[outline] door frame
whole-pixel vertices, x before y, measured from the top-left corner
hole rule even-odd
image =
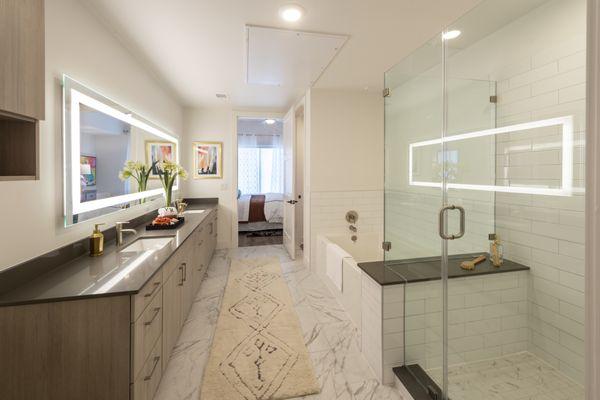
[[[304,249],[306,245],[306,228],[305,226],[308,213],[305,210],[305,201],[307,188],[306,179],[307,179],[306,174],[307,163],[306,158],[306,141],[307,143],[306,134],[306,121],[305,98],[303,97],[294,107],[294,125],[296,140],[296,145],[295,149],[296,153],[295,162],[295,182],[297,183],[297,178],[299,173],[302,173],[302,187],[295,186],[296,196],[301,192],[302,194],[300,201],[302,208],[302,213],[301,217],[302,221],[302,236],[301,238]],[[297,125],[299,113],[302,113],[302,125],[303,123],[302,140],[303,151],[302,158],[302,171],[298,167],[298,127]],[[295,221],[296,230],[297,232],[298,221]],[[298,236],[294,239],[298,242]],[[303,254],[303,261],[305,258]]]
[[[231,244],[232,248],[238,248],[238,215],[237,198],[238,176],[238,143],[237,122],[239,118],[265,118],[282,119],[285,115],[285,113],[272,111],[261,111],[239,110],[234,110],[232,113],[232,132],[231,136],[232,150],[232,163],[231,198],[232,209],[231,211],[232,219],[231,228],[232,240]]]
[[[311,242],[312,238],[311,231],[311,207],[310,176],[310,88],[291,108],[295,117],[301,109],[303,113],[304,133],[303,144],[304,148],[303,161],[303,175],[302,202],[303,207],[302,211],[303,225],[303,248],[302,253],[303,263],[306,267],[310,267],[310,262]]]
[[[586,204],[585,289],[585,391],[587,400],[594,400],[600,398],[600,269],[600,245],[600,205],[600,139],[597,134],[600,126],[600,0],[587,0],[587,69],[586,92],[587,105],[586,116]]]
[[[296,240],[295,236],[296,224],[296,172],[296,162],[297,158],[296,149],[296,109],[292,106],[285,115],[283,123],[283,151],[284,173],[283,202],[283,246],[292,260],[296,260]]]

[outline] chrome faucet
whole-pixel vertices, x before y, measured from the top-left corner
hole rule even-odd
[[[123,224],[127,224],[130,222],[117,222],[115,223],[116,233],[116,242],[117,246],[121,246],[123,243],[123,233],[131,233],[135,234],[138,232],[134,229],[123,229]]]

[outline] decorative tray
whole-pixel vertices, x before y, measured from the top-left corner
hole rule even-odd
[[[147,225],[146,226],[146,230],[150,231],[155,230],[166,230],[175,229],[182,225],[185,221],[185,217],[176,217],[177,221],[176,223],[169,225],[154,225],[151,223]]]

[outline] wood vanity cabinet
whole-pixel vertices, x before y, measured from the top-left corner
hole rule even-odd
[[[135,379],[132,383],[132,400],[152,400],[162,373],[167,367],[170,355],[179,337],[181,330],[189,312],[216,247],[216,232],[215,227],[216,212],[213,212],[201,223],[165,264],[155,279],[146,285],[150,285],[146,291],[153,290],[153,285],[163,282],[160,289],[162,296],[160,316],[162,337],[151,347],[144,342],[133,340],[134,375]],[[156,308],[150,303],[142,314],[148,314],[148,318],[154,318]],[[138,372],[135,364],[136,359],[143,359],[145,363]],[[136,358],[137,352],[143,355]],[[146,325],[148,330],[152,329],[150,325]]]
[[[152,400],[207,268],[216,246],[216,211],[212,210],[203,220],[138,293],[131,295],[119,295],[0,307],[0,400],[29,400],[34,399],[57,400]]]

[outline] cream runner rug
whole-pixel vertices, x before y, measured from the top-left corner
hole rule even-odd
[[[200,400],[250,400],[285,399],[318,393],[320,390],[304,340],[298,319],[293,309],[293,304],[287,285],[282,276],[280,263],[277,258],[262,258],[258,259],[233,259],[231,266],[210,355],[205,371]]]

